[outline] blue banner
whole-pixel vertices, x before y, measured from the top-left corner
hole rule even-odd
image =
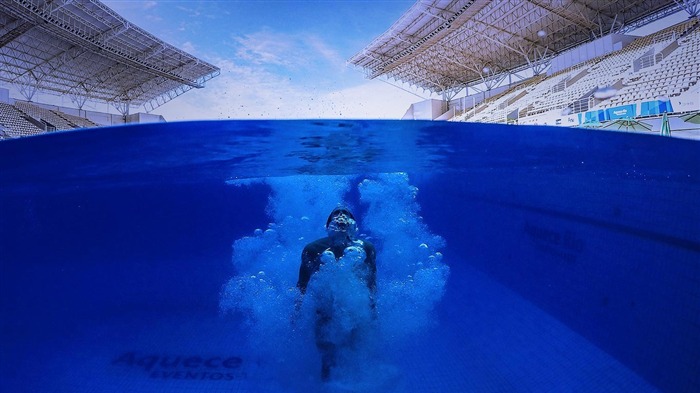
[[[625,105],[606,109],[606,115],[607,119],[611,120],[627,118],[636,118],[636,104],[631,104],[629,105]]]
[[[653,101],[643,102],[641,105],[641,116],[659,115],[660,114],[673,112],[672,103],[668,100],[664,101],[660,100],[655,100]]]
[[[603,110],[595,110],[593,111],[585,112],[583,122],[586,123],[598,123],[606,120],[605,111]]]

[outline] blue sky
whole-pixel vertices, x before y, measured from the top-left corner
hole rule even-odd
[[[221,68],[221,75],[209,81],[204,89],[190,91],[154,111],[170,120],[245,118],[373,118],[396,119],[402,116],[410,104],[428,97],[428,92],[417,91],[420,97],[381,81],[365,79],[361,71],[345,64],[347,60],[388,29],[414,4],[414,0],[344,1],[220,1],[166,0],[156,1],[102,0],[106,4],[127,19],[163,40]]]

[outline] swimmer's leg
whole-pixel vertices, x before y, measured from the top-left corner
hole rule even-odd
[[[321,378],[324,382],[330,380],[331,370],[336,364],[336,350],[334,345],[329,343],[317,343],[318,348],[321,352],[322,361],[321,374]]]
[[[315,333],[316,337],[316,345],[321,354],[322,365],[321,370],[321,377],[323,381],[328,381],[330,378],[331,370],[336,364],[336,345],[329,340],[327,329],[328,326],[331,321],[331,317],[326,313],[317,310],[317,316]]]

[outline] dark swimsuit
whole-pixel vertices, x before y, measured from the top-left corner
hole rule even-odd
[[[346,247],[357,245],[353,243],[334,245],[330,238],[326,237],[315,241],[307,245],[302,252],[302,258],[297,286],[303,294],[306,292],[306,288],[311,277],[320,267],[322,263],[320,255],[327,250],[332,251],[337,260],[343,256]],[[371,292],[374,293],[376,286],[376,254],[374,246],[369,241],[362,241],[364,251],[366,255],[365,264],[368,270],[367,285]]]
[[[349,241],[345,244],[338,244],[334,245],[330,238],[326,237],[315,241],[307,245],[302,252],[302,258],[297,286],[304,295],[308,284],[313,274],[319,270],[322,264],[321,254],[328,250],[332,251],[336,260],[342,257],[346,248],[352,246],[360,246],[355,242]],[[337,343],[329,342],[323,339],[323,331],[328,324],[332,322],[332,315],[326,310],[318,309],[316,313],[316,344],[321,352],[322,358],[322,368],[321,377],[325,380],[329,379],[331,369],[335,364],[336,359]],[[362,241],[362,246],[364,250],[366,257],[364,262],[367,269],[366,282],[371,294],[370,303],[372,309],[375,310],[374,294],[376,290],[376,254],[374,246],[370,242]]]

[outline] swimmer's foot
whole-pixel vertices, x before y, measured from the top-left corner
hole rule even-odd
[[[330,379],[330,374],[331,366],[327,364],[323,364],[322,366],[321,375],[321,380],[324,382],[328,382]]]

